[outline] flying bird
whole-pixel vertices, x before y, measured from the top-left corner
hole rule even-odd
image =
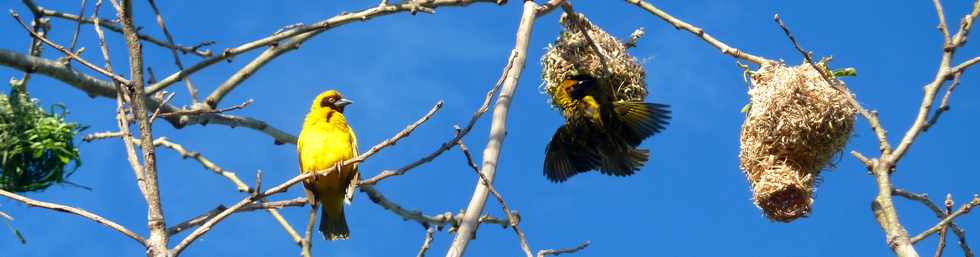
[[[547,147],[544,163],[544,174],[551,182],[562,182],[579,173],[595,170],[607,175],[622,176],[632,175],[643,166],[650,156],[649,150],[635,148],[645,139],[663,130],[668,123],[670,116],[669,106],[663,104],[625,101],[614,99],[609,90],[595,78],[589,75],[579,74],[564,80],[552,94],[552,100],[559,108],[566,119],[566,123],[557,129]]]

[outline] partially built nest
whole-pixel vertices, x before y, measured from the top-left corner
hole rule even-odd
[[[806,64],[794,67],[787,67],[781,63],[766,63],[750,77],[754,86],[749,92],[751,105],[741,131],[741,146],[740,157],[741,165],[752,185],[754,203],[762,210],[768,218],[775,221],[788,222],[808,215],[811,210],[815,185],[820,173],[845,146],[853,128],[856,110],[849,102],[845,93],[830,86],[813,66]]]
[[[623,43],[600,28],[592,24],[584,15],[570,16],[563,14],[559,20],[564,29],[554,43],[549,45],[547,51],[541,59],[544,84],[544,91],[552,96],[562,81],[574,75],[585,74],[597,78],[600,85],[609,85],[604,87],[615,100],[634,101],[643,101],[647,94],[645,79],[645,72],[637,60],[627,52],[627,48]],[[589,38],[595,43],[595,48],[590,44]],[[583,30],[588,33],[584,35]]]

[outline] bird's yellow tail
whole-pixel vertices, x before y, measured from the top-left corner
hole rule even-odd
[[[331,199],[320,199],[321,210],[319,230],[326,240],[347,240],[350,236],[350,232],[346,220],[343,206],[345,197],[340,196],[338,197],[327,197]]]

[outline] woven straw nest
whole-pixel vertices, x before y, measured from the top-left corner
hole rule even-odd
[[[853,128],[856,110],[847,100],[845,93],[831,87],[811,65],[788,67],[781,63],[769,63],[764,65],[750,77],[754,86],[750,91],[751,108],[742,127],[740,156],[741,166],[751,183],[754,201],[770,220],[788,222],[809,215],[813,201],[813,194],[819,174],[845,146]]]
[[[615,100],[636,101],[643,101],[647,94],[645,79],[645,72],[636,59],[627,52],[627,47],[617,39],[593,24],[583,14],[578,14],[578,18],[563,14],[559,20],[564,29],[554,43],[548,46],[547,51],[541,59],[544,91],[553,96],[555,90],[563,80],[573,75],[586,74],[598,79],[601,85],[609,85],[604,88],[610,90],[609,95],[614,96]],[[582,30],[587,31],[588,35],[595,43],[602,53],[597,53],[591,45]],[[609,67],[608,72],[603,62]]]

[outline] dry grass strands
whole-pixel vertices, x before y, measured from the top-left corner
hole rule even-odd
[[[578,14],[578,18],[563,14],[559,20],[564,29],[554,43],[549,45],[547,51],[541,59],[544,91],[550,95],[554,95],[554,91],[564,79],[577,74],[587,74],[598,79],[601,85],[611,85],[605,88],[611,91],[607,94],[614,96],[616,100],[642,102],[647,94],[645,79],[645,72],[636,59],[628,53],[625,44],[593,24],[583,14]],[[588,32],[588,37],[582,33],[583,29]],[[595,47],[591,46],[590,39],[595,43]]]
[[[831,87],[810,64],[793,67],[787,67],[781,63],[766,63],[751,76],[754,87],[748,91],[751,99],[751,108],[742,127],[740,159],[741,165],[752,185],[754,202],[770,220],[788,222],[808,215],[811,209],[815,184],[821,170],[829,164],[834,156],[844,148],[853,129],[856,111],[848,102],[844,93]]]

